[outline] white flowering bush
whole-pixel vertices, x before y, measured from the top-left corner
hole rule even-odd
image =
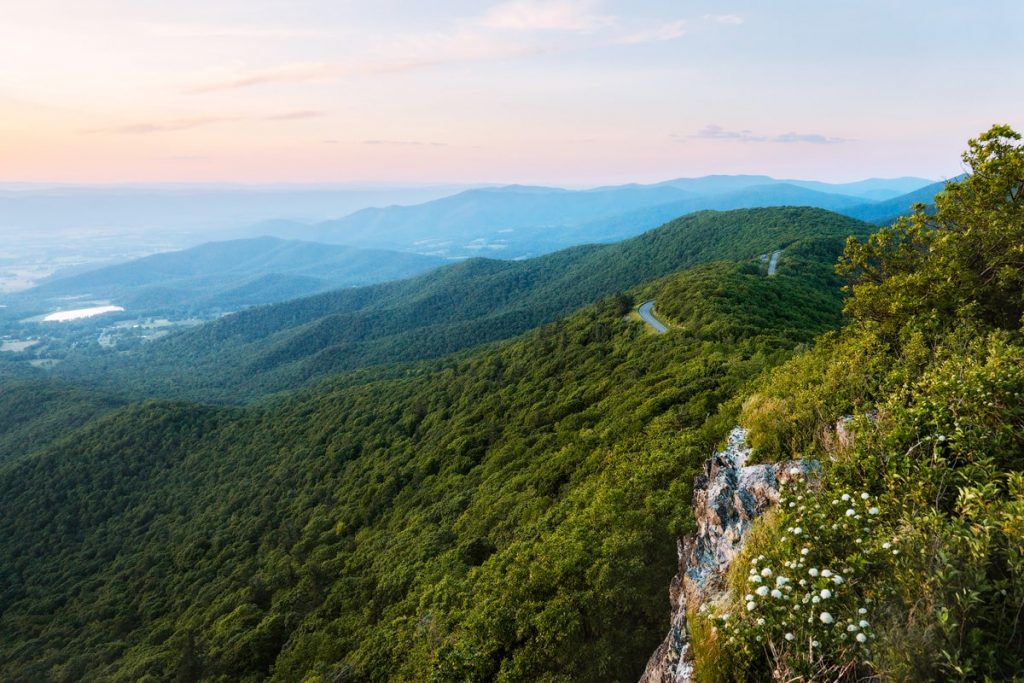
[[[736,673],[737,667],[747,669],[749,679],[768,672],[786,672],[781,678],[799,677],[832,679],[852,674],[871,658],[876,632],[872,625],[872,609],[877,596],[871,595],[871,577],[886,569],[901,552],[897,542],[885,531],[885,505],[866,491],[814,491],[804,486],[790,488],[776,511],[760,521],[761,529],[752,535],[745,551],[731,566],[729,580],[733,600],[726,605],[708,608],[698,617],[707,620],[720,649],[730,652],[730,660],[718,663]],[[718,678],[704,670],[702,680]]]

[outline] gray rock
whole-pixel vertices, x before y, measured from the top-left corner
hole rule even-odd
[[[672,616],[669,633],[650,659],[640,681],[644,683],[688,683],[694,680],[686,618],[687,609],[697,609],[702,604],[712,603],[725,597],[725,574],[731,562],[741,550],[754,520],[779,501],[781,487],[791,482],[815,477],[821,466],[815,461],[790,460],[774,464],[746,465],[752,449],[747,445],[747,430],[737,426],[730,432],[727,449],[715,454],[706,462],[704,472],[694,480],[693,504],[697,528],[695,533],[678,541],[679,572],[669,587]]]

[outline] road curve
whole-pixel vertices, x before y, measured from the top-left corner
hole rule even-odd
[[[767,276],[774,276],[776,272],[777,263],[780,256],[783,250],[780,249],[773,252],[768,266]]]
[[[643,320],[658,334],[663,334],[667,332],[668,328],[654,316],[653,312],[654,300],[650,300],[641,304],[638,309],[638,313]]]

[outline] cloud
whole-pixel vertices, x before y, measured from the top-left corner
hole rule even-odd
[[[546,50],[536,45],[504,40],[475,31],[460,30],[452,33],[441,32],[405,35],[379,46],[377,50],[383,56],[342,63],[297,63],[235,76],[194,86],[185,91],[191,94],[200,94],[246,88],[271,84],[326,83],[354,77],[401,73],[440,65],[517,57],[538,54]]]
[[[744,23],[744,17],[734,14],[722,14],[720,15],[704,15],[704,18],[715,23],[729,25],[739,25]]]
[[[214,92],[282,82],[310,82],[331,80],[341,75],[340,67],[319,63],[300,63],[281,66],[276,68],[253,72],[222,80],[209,82],[191,88],[186,91],[193,94]]]
[[[143,134],[167,132],[186,130],[211,125],[239,121],[242,117],[206,116],[183,118],[159,122],[138,123],[101,129],[94,129],[87,132],[125,134]]]
[[[381,140],[365,140],[362,144],[369,145],[407,146],[420,146],[443,147],[448,146],[447,143],[424,141]]]
[[[747,142],[763,142],[767,141],[767,137],[754,135],[752,131],[748,130],[732,131],[723,129],[722,127],[714,124],[709,124],[690,137],[702,139],[721,140],[737,140]]]
[[[713,140],[723,140],[761,143],[766,142],[786,144],[803,143],[820,145],[829,144],[837,144],[849,142],[847,138],[825,136],[817,133],[800,133],[792,132],[771,136],[756,134],[749,129],[739,130],[728,130],[714,124],[710,124],[689,137],[693,138]]]
[[[793,132],[789,132],[784,134],[776,136],[772,139],[773,142],[786,143],[793,143],[828,144],[836,144],[849,142],[848,139],[837,137],[829,137],[819,134],[812,133],[810,134],[802,134]]]
[[[193,24],[149,24],[144,27],[149,34],[159,37],[168,38],[202,39],[217,38],[266,39],[320,38],[335,35],[335,33],[319,29],[294,28],[284,27],[229,26]]]
[[[638,31],[634,33],[625,35],[614,40],[614,44],[627,45],[631,45],[674,40],[682,36],[686,33],[686,22],[682,20],[676,20],[650,29]]]
[[[304,110],[279,113],[263,117],[264,121],[287,121],[323,117],[326,113],[322,111]]]
[[[476,22],[483,27],[495,29],[526,31],[563,31],[585,33],[616,25],[617,21],[615,17],[595,14],[590,11],[590,3],[565,0],[515,0],[494,6]]]
[[[84,131],[92,133],[127,134],[148,134],[181,131],[212,125],[244,121],[258,121],[283,122],[324,116],[325,112],[309,110],[300,110],[260,116],[201,116],[182,118],[156,122],[144,122]]]

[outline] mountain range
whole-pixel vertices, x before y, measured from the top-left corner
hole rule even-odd
[[[819,209],[783,207],[691,214],[645,234],[614,244],[575,247],[527,260],[513,261],[477,258],[439,268],[419,277],[360,288],[344,289],[272,305],[256,307],[146,345],[132,353],[72,354],[57,370],[61,376],[159,395],[240,401],[315,382],[336,373],[365,366],[431,358],[522,333],[602,297],[634,287],[677,270],[718,259],[748,260],[803,239],[833,238],[830,256],[834,259],[844,236],[868,234],[870,225]]]
[[[58,305],[81,305],[82,300],[112,300],[137,315],[206,315],[295,298],[326,290],[364,285],[412,276],[446,263],[444,259],[422,255],[262,237],[209,243],[178,251],[164,252],[140,259],[71,275],[51,277],[30,290],[6,298],[7,305],[23,311],[49,310]]]
[[[709,176],[700,178],[678,179],[651,185],[625,185],[582,190],[518,186],[473,189],[422,204],[364,209],[339,219],[310,224],[274,220],[251,227],[251,231],[321,242],[391,249],[454,257],[490,254],[506,259],[534,255],[581,243],[610,242],[634,236],[677,217],[697,211],[776,206],[813,206],[857,217],[891,218],[908,211],[913,201],[928,193],[929,181],[915,178],[875,179],[836,185],[811,181],[779,181],[766,176]],[[931,195],[942,189],[939,183]]]

